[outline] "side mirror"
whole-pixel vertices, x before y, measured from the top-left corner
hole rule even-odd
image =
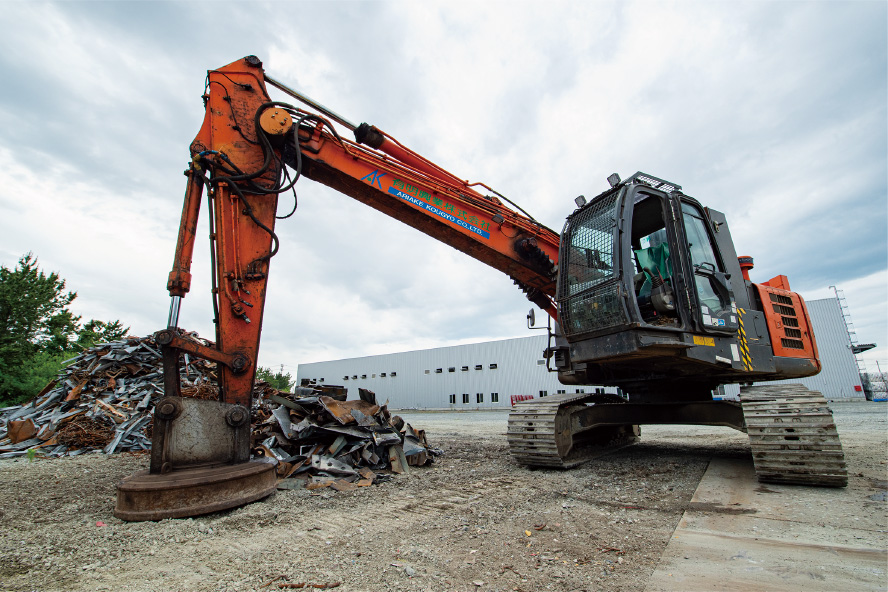
[[[535,311],[532,307],[527,314],[527,319],[528,327],[529,329],[534,327],[535,323]]]

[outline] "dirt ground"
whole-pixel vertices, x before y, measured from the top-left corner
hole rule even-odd
[[[336,590],[507,590],[512,591],[643,590],[712,457],[749,458],[745,435],[726,428],[644,427],[641,442],[571,471],[529,471],[510,459],[505,436],[506,414],[497,412],[447,414],[404,412],[406,421],[427,431],[430,442],[446,452],[431,467],[413,468],[411,474],[353,492],[289,490],[247,507],[193,519],[128,524],[113,517],[115,482],[148,465],[147,455],[92,455],[50,460],[0,460],[0,590],[21,591],[249,591],[280,590],[284,584],[339,585]],[[885,403],[847,403],[833,406],[849,464],[850,483],[845,494],[860,499],[862,510],[880,515],[871,536],[885,548],[888,528],[886,513],[888,422]]]

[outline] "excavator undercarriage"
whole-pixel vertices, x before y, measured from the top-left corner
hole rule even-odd
[[[533,400],[518,402],[509,416],[507,435],[511,453],[518,463],[531,467],[571,468],[601,455],[635,442],[640,434],[639,426],[626,423],[628,417],[621,412],[626,403],[620,396],[608,394],[594,393],[590,394],[561,394]]]
[[[509,416],[507,433],[511,454],[519,464],[536,468],[571,468],[635,442],[640,434],[640,425],[663,424],[727,426],[748,434],[758,479],[763,482],[842,487],[847,485],[847,473],[841,446],[831,412],[823,396],[798,384],[742,387],[740,401],[700,401],[680,403],[630,403],[615,393],[563,394],[517,403]]]

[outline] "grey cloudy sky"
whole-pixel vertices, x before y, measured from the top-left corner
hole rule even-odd
[[[31,250],[45,269],[59,271],[79,296],[73,308],[86,318],[120,319],[141,336],[164,327],[169,303],[166,287],[180,214],[189,144],[201,125],[204,73],[249,54],[259,55],[269,73],[355,121],[369,121],[461,177],[489,184],[557,231],[580,193],[591,197],[605,188],[607,174],[644,171],[680,184],[688,194],[727,214],[738,252],[755,256],[757,282],[783,273],[807,299],[830,297],[832,284],[844,290],[860,341],[880,344],[865,356],[888,370],[888,116],[886,2],[607,3],[603,2],[83,2],[40,3],[0,1],[0,263],[10,266]],[[507,277],[342,195],[303,178],[296,216],[279,224],[282,249],[273,261],[260,363],[295,368],[298,363],[526,335],[524,316],[530,305]],[[196,248],[194,287],[183,303],[181,325],[212,338],[208,245],[205,239]]]

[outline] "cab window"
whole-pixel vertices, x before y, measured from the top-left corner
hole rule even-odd
[[[685,231],[687,238],[690,257],[694,272],[694,278],[697,292],[700,303],[708,308],[713,314],[730,311],[731,305],[730,299],[715,273],[722,271],[709,237],[706,221],[701,211],[695,205],[683,202],[682,207]]]

